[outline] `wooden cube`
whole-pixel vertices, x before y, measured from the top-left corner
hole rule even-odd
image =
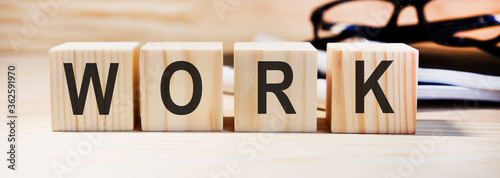
[[[138,87],[139,82],[137,77],[138,71],[139,44],[136,42],[72,42],[62,44],[49,50],[50,61],[52,126],[53,131],[129,131],[134,129],[136,119],[138,119],[139,103],[134,101],[137,99],[139,92],[133,89]]]
[[[236,43],[234,49],[234,61],[235,83],[234,87],[235,107],[235,131],[291,132],[315,132],[317,127],[316,107],[317,51],[310,43],[302,42],[264,43],[253,42],[249,43]]]
[[[328,61],[327,78],[327,99],[326,114],[327,122],[332,132],[337,133],[391,133],[414,134],[416,129],[416,120],[418,51],[410,46],[399,43],[328,43],[327,48]]]
[[[147,43],[141,50],[140,60],[141,120],[143,131],[221,131],[223,127],[223,119],[222,96],[223,92],[222,83],[222,70],[223,64],[222,43],[218,42],[157,42],[153,43]]]

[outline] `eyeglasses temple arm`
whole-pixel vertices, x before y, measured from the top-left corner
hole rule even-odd
[[[430,22],[429,25],[430,30],[433,31],[442,32],[437,35],[442,35],[442,33],[446,33],[453,34],[457,32],[465,31],[500,25],[499,19],[492,15],[479,15],[481,16],[477,16],[460,19],[453,20],[449,20],[434,22]]]
[[[315,10],[313,12],[311,16],[311,21],[313,24],[314,36],[314,40],[316,40],[320,37],[318,37],[318,32],[320,27],[324,12],[330,8],[337,5],[346,2],[351,1],[353,0],[340,0],[338,1],[332,2],[321,6]]]

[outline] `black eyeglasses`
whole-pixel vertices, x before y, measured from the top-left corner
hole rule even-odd
[[[495,36],[485,39],[458,35],[461,33],[494,28],[500,26],[500,7],[489,10],[496,14],[481,14],[481,9],[470,7],[462,7],[469,5],[454,1],[411,0],[370,0],[366,1],[344,0],[340,0],[323,5],[316,9],[312,14],[311,19],[314,29],[314,40],[310,42],[318,49],[326,49],[327,42],[335,42],[344,40],[351,37],[361,37],[369,40],[385,42],[398,42],[411,43],[425,41],[432,41],[436,43],[448,46],[463,47],[477,47],[500,58],[500,30],[494,29],[491,33]],[[386,16],[386,20],[381,20],[385,25],[381,27],[372,24],[366,25],[360,25],[341,23],[337,22],[333,23],[329,19],[325,19],[325,14],[340,6],[352,4],[356,4],[359,6],[360,2],[366,5],[370,8],[363,8],[355,9],[355,5],[351,5],[350,11],[342,11],[336,16],[341,16],[339,20],[354,16],[358,14],[369,14],[376,17],[378,12],[385,12]],[[408,7],[414,7],[418,20],[415,24],[398,26],[398,20],[402,14],[401,12]],[[333,31],[334,35],[324,38],[319,37],[320,31]],[[460,11],[468,12],[468,14],[459,14],[454,16],[446,15],[455,13],[444,11],[448,8],[451,11]],[[469,2],[473,6],[479,2]],[[346,16],[346,12],[351,14]],[[388,15],[391,11],[392,15]]]

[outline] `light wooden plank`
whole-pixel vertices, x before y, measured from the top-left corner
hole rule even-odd
[[[312,38],[313,33],[310,21],[310,16],[313,9],[330,1],[327,0],[301,0],[291,3],[286,0],[277,0],[273,1],[263,0],[246,1],[206,0],[197,0],[185,1],[173,0],[159,1],[155,0],[133,1],[128,0],[122,3],[118,3],[114,0],[89,0],[53,1],[49,0],[41,2],[31,0],[27,1],[0,1],[0,35],[6,38],[0,38],[0,50],[46,50],[56,45],[69,41],[139,41],[142,45],[148,42],[157,41],[224,41],[224,53],[231,54],[234,43],[240,41],[251,41],[254,36],[259,33],[264,33],[295,41],[301,41]],[[58,9],[47,11],[38,3],[49,3],[54,2]],[[29,28],[26,35],[22,32],[25,28]],[[38,17],[34,24],[33,17]],[[218,4],[219,12],[214,4]],[[13,34],[11,39],[8,34]]]
[[[454,104],[430,101],[418,105],[416,135],[331,134],[318,127],[318,133],[274,133],[268,136],[261,133],[233,133],[233,126],[229,121],[224,133],[171,132],[164,133],[142,132],[59,133],[51,131],[50,91],[50,72],[49,53],[44,52],[10,53],[1,52],[0,66],[6,66],[10,63],[16,63],[19,97],[19,120],[18,130],[19,138],[18,171],[2,171],[3,177],[53,177],[57,175],[52,165],[60,164],[68,167],[61,177],[141,177],[146,172],[150,175],[166,175],[174,177],[210,177],[210,173],[225,171],[228,163],[237,162],[241,171],[234,177],[267,177],[271,176],[296,177],[325,177],[334,175],[341,177],[384,177],[389,171],[401,177],[398,168],[413,154],[418,161],[422,152],[421,143],[434,140],[433,134],[442,134],[443,141],[435,142],[432,151],[425,154],[422,161],[412,167],[414,171],[408,173],[409,177],[497,177],[500,173],[500,112],[499,105],[482,103],[472,106],[462,103]],[[68,155],[75,156],[76,149],[89,141],[87,134],[102,139],[85,154],[78,154],[81,159],[71,159],[73,164],[66,163]],[[232,121],[232,95],[224,95],[224,103],[225,117]],[[265,144],[259,140],[259,150],[250,141],[261,136],[273,139]],[[321,116],[322,111],[318,111],[318,124],[327,127]],[[0,124],[0,131],[7,132],[5,124]],[[257,154],[240,152],[240,147]],[[0,101],[7,100],[6,94],[1,94]],[[1,148],[7,148],[7,142],[0,142]],[[6,115],[6,111],[1,111],[0,115]]]

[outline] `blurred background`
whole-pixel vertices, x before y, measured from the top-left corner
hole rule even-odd
[[[311,39],[313,32],[310,20],[310,15],[314,8],[329,1],[326,0],[272,0],[173,0],[159,1],[145,0],[141,1],[119,0],[2,0],[0,4],[0,50],[5,51],[13,50],[17,47],[20,51],[41,50],[47,50],[59,44],[70,41],[138,41],[142,43],[158,41],[224,41],[224,53],[231,53],[234,43],[238,41],[251,41],[254,36],[259,33],[264,33],[292,41],[301,41]],[[15,35],[20,35],[19,44],[11,42]],[[25,28],[27,33],[23,33]]]
[[[290,41],[303,41],[312,39],[313,29],[310,19],[313,10],[331,1],[325,0],[220,0],[171,0],[159,1],[147,0],[142,1],[116,0],[0,0],[0,51],[18,51],[47,50],[56,45],[70,41],[138,41],[142,43],[154,41],[224,41],[224,53],[231,53],[234,42],[241,41],[251,41],[256,34],[267,34]],[[392,11],[390,3],[359,1],[352,3],[347,3],[326,12],[325,18],[337,22],[343,22],[376,26],[385,26]],[[493,13],[500,14],[500,0],[437,0],[429,4],[429,20]],[[403,9],[397,24],[405,25],[418,23],[414,6]],[[482,38],[489,38],[500,33],[500,27],[458,34],[466,36],[482,36]]]

